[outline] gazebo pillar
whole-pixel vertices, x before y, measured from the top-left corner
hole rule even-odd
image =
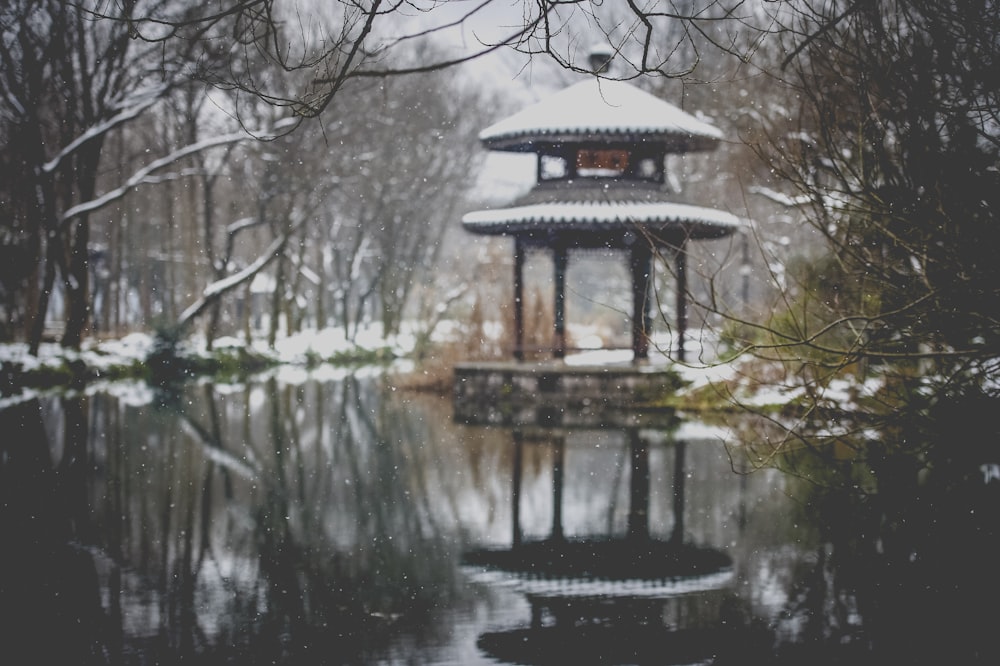
[[[515,359],[521,362],[524,358],[524,323],[523,300],[523,274],[525,245],[519,236],[515,236],[514,261],[513,303],[514,307],[514,347],[513,354]]]
[[[682,241],[676,252],[675,264],[676,268],[676,325],[677,345],[676,349],[677,361],[685,362],[685,351],[687,320],[687,281],[686,242]]]
[[[568,258],[568,249],[564,246],[558,245],[553,250],[554,276],[554,327],[553,354],[555,358],[560,359],[565,357],[566,350],[565,293],[565,286]]]
[[[650,313],[650,295],[649,291],[652,262],[652,253],[649,244],[639,242],[632,245],[630,252],[630,263],[632,287],[632,347],[634,363],[648,358],[648,337],[652,324]]]

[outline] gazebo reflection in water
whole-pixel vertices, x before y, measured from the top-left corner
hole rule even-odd
[[[471,549],[462,556],[465,569],[472,580],[522,593],[532,609],[526,625],[481,634],[478,645],[484,653],[503,662],[525,664],[645,663],[668,664],[704,663],[738,651],[745,656],[766,645],[766,635],[748,630],[745,615],[731,590],[734,583],[733,562],[723,550],[690,542],[685,538],[686,454],[689,446],[710,446],[714,443],[686,437],[673,413],[635,414],[637,424],[578,421],[574,427],[564,427],[555,413],[542,410],[536,423],[477,424],[508,428],[513,449],[511,476],[511,533],[509,546]],[[526,459],[551,461],[551,521],[546,536],[526,537],[524,523],[538,517],[525,515],[522,482]],[[606,532],[595,534],[568,534],[564,521],[564,494],[575,486],[574,490],[610,498]],[[611,488],[595,488],[592,474],[569,475],[566,458],[572,452],[593,456],[597,450],[601,465],[620,467]],[[657,521],[670,527],[659,536],[650,529],[651,496],[662,496],[665,491],[670,495],[670,515]],[[670,490],[651,487],[650,460],[654,453],[658,468],[672,467]],[[611,518],[617,496],[627,498],[624,522]]]

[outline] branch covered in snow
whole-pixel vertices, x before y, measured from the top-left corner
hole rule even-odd
[[[775,203],[789,207],[799,207],[809,205],[814,200],[806,195],[802,195],[795,197],[782,193],[770,188],[762,186],[757,186],[749,188],[750,193],[762,196]]]
[[[210,284],[203,290],[201,297],[187,308],[180,316],[176,325],[177,330],[182,331],[198,316],[216,302],[226,293],[251,279],[271,262],[281,254],[288,241],[302,223],[294,226],[272,242],[260,257],[248,266],[234,274]]]
[[[152,162],[136,172],[121,185],[92,200],[73,206],[64,212],[60,220],[62,224],[66,224],[77,216],[93,212],[122,198],[131,190],[145,183],[151,174],[176,162],[188,156],[211,148],[246,140],[256,137],[268,137],[271,133],[263,133],[255,135],[242,131],[209,138],[186,146]],[[274,131],[279,131],[287,123],[276,123]]]
[[[243,217],[227,225],[226,232],[229,235],[235,235],[245,229],[260,225],[265,221],[260,218],[256,217]]]
[[[66,146],[51,160],[44,164],[42,168],[43,172],[48,173],[54,172],[63,160],[87,142],[118,127],[134,119],[160,100],[167,87],[161,86],[151,92],[147,98],[134,106],[124,109],[114,116],[89,128]]]

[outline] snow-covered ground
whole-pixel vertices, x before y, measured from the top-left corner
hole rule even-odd
[[[59,368],[66,362],[79,361],[98,370],[144,361],[152,350],[155,342],[153,334],[133,333],[119,339],[101,341],[91,340],[85,342],[80,351],[68,350],[55,343],[42,343],[37,357],[30,355],[27,344],[21,343],[0,344],[0,363],[12,364],[26,371],[40,370],[46,367]],[[342,329],[331,329],[319,331],[311,330],[278,339],[274,349],[269,348],[265,340],[257,339],[250,346],[263,356],[272,357],[280,363],[293,364],[305,363],[312,357],[327,358],[357,350],[372,350],[387,347],[403,356],[412,349],[412,336],[407,335],[388,340],[382,337],[379,329],[371,328],[360,331],[351,342]],[[194,354],[205,353],[206,345],[203,339],[194,337],[183,345],[183,351]],[[244,346],[244,340],[228,337],[215,339],[214,348],[219,350]]]
[[[10,343],[0,345],[0,364],[11,364],[27,372],[40,370],[46,367],[58,368],[68,361],[79,360],[98,370],[116,365],[127,365],[134,361],[145,359],[152,347],[152,337],[145,334],[132,334],[120,339],[97,343],[92,341],[85,344],[80,351],[68,350],[55,343],[42,343],[37,356],[31,356],[27,343]]]
[[[280,338],[272,349],[262,338],[250,344],[254,352],[277,363],[276,373],[283,383],[300,383],[309,378],[343,376],[348,373],[383,371],[376,369],[345,368],[316,363],[316,359],[329,359],[358,352],[387,349],[400,361],[397,369],[405,369],[416,338],[411,332],[387,339],[378,327],[368,327],[349,339],[342,329],[309,330]],[[37,357],[29,354],[27,345],[18,343],[0,345],[0,366],[6,375],[12,369],[29,372],[57,371],[72,362],[83,363],[98,380],[88,383],[86,391],[107,390],[141,404],[152,399],[152,390],[142,380],[107,382],[99,380],[103,372],[144,362],[154,347],[155,340],[151,334],[135,333],[119,339],[87,342],[80,351],[67,350],[54,343],[42,344]],[[761,382],[741,364],[718,362],[711,338],[696,332],[688,338],[686,357],[696,360],[688,363],[672,363],[666,350],[673,349],[673,341],[664,337],[652,339],[649,358],[650,366],[671,364],[691,390],[712,386],[724,386],[732,399],[748,407],[768,407],[788,404],[804,396],[805,388],[799,383]],[[582,330],[572,332],[581,351],[568,355],[565,360],[568,365],[623,365],[632,362],[631,350],[601,349],[599,337]],[[818,396],[829,405],[845,407],[860,396],[873,394],[881,384],[879,379],[860,384],[845,379],[832,381]],[[39,391],[27,387],[7,386],[5,396],[0,397],[0,408],[38,395]],[[206,353],[205,341],[193,336],[182,348],[182,352],[195,356]],[[244,347],[243,339],[218,337],[213,345],[216,350]],[[461,326],[440,326],[438,340],[460,335]]]
[[[42,343],[37,356],[30,355],[27,343],[0,344],[0,366],[5,374],[57,372],[70,363],[82,363],[98,380],[88,384],[87,390],[109,390],[131,401],[143,404],[151,400],[151,389],[141,380],[100,381],[100,376],[114,368],[128,367],[145,361],[156,344],[154,335],[146,333],[133,333],[119,339],[86,341],[79,351],[66,349],[56,343]],[[412,335],[386,340],[376,328],[360,330],[351,342],[341,329],[312,330],[279,339],[272,350],[264,340],[255,340],[250,347],[261,356],[274,359],[279,365],[279,372],[283,379],[300,381],[316,372],[331,371],[328,367],[307,374],[304,366],[318,358],[325,359],[344,353],[389,348],[398,356],[404,356],[412,350]],[[7,395],[0,397],[0,409],[10,404],[35,397],[43,391],[27,387],[7,386]],[[182,345],[181,352],[195,356],[206,353],[207,347],[203,339],[193,337]],[[215,350],[244,346],[244,341],[234,338],[217,338],[214,344]]]

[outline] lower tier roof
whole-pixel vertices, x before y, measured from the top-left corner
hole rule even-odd
[[[547,235],[565,236],[569,232],[583,246],[593,245],[592,241],[611,246],[632,243],[637,232],[648,234],[655,240],[662,237],[665,242],[673,243],[679,238],[692,240],[724,237],[736,231],[741,223],[738,217],[725,211],[706,207],[660,201],[572,201],[536,203],[471,212],[462,217],[464,229],[476,234],[525,236],[540,239]]]

